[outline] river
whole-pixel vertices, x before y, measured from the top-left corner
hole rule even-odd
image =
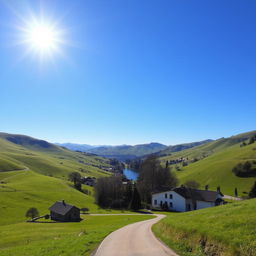
[[[139,173],[129,169],[125,168],[123,171],[123,173],[127,179],[132,180],[137,180]]]

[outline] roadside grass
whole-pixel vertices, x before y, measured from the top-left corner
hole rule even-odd
[[[252,256],[256,255],[256,199],[251,199],[213,208],[206,209],[183,213],[176,213],[168,214],[168,216],[153,226],[153,233],[182,256],[187,256],[216,255],[225,256],[227,255]]]
[[[71,256],[88,256],[106,236],[111,232],[119,228],[128,224],[152,218],[154,217],[149,215],[109,216],[92,216],[86,215],[83,216],[84,220],[79,223],[21,223],[2,226],[0,230],[0,256],[29,256],[33,255],[40,256]]]

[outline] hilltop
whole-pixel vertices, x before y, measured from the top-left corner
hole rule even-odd
[[[92,153],[101,156],[111,158],[115,158],[123,161],[128,159],[132,159],[146,155],[158,152],[166,148],[167,148],[167,146],[159,143],[151,143],[147,144],[142,144],[133,146],[129,145],[113,146],[103,146],[90,149],[86,150],[86,152]]]

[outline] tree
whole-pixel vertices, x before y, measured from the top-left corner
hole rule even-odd
[[[219,192],[221,192],[220,187],[219,185],[217,188],[217,192],[221,193]]]
[[[166,164],[166,168],[170,167],[169,166],[169,163],[167,159]]]
[[[142,201],[146,203],[151,203],[151,194],[156,191],[162,191],[166,189],[170,189],[174,188],[177,184],[177,180],[176,176],[172,173],[170,169],[162,167],[156,156],[152,155],[145,159],[142,163],[139,170],[139,175],[137,183],[139,192],[141,197]]]
[[[256,198],[256,182],[255,182],[251,189],[249,193],[249,197],[252,198]]]
[[[238,198],[238,191],[236,187],[234,193],[236,198],[237,196]]]
[[[104,208],[110,207],[115,208],[120,208],[124,207],[127,202],[126,203],[124,193],[125,195],[125,189],[122,182],[122,178],[121,176],[115,177],[117,176],[113,176],[109,177],[99,178],[95,186],[95,197],[96,203],[100,206]]]
[[[207,185],[209,184],[205,185],[205,190],[208,190],[209,189],[209,185]]]
[[[78,172],[73,172],[69,173],[69,180],[73,182],[74,182],[74,184],[79,181],[81,180],[81,174]]]
[[[33,208],[29,208],[26,213],[25,215],[28,219],[30,217],[32,219],[39,216],[39,212],[38,212],[37,208],[31,207]]]
[[[132,210],[136,211],[140,209],[141,209],[141,200],[140,195],[137,189],[136,185],[134,185],[133,193],[132,195],[132,199],[130,203],[130,207],[128,207]]]
[[[193,180],[188,180],[188,181],[184,183],[184,186],[188,188],[198,189],[200,186],[200,185],[197,181]]]

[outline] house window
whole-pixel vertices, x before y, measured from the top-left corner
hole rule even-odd
[[[173,203],[171,201],[169,204],[170,208],[174,207],[173,206]]]
[[[173,195],[171,193],[169,196],[169,199],[173,199]]]
[[[154,205],[157,205],[157,200],[154,200]]]
[[[167,192],[165,195],[165,198],[167,198]]]

